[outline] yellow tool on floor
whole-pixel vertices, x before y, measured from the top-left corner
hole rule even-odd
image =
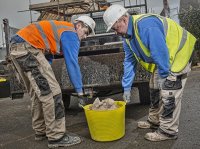
[[[2,77],[0,77],[0,82],[6,82],[6,79]]]

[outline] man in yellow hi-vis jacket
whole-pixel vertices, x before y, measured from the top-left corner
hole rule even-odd
[[[136,70],[136,65],[138,62],[148,71],[152,73],[150,80],[150,97],[151,103],[149,111],[148,120],[146,121],[138,121],[138,128],[156,128],[156,131],[145,134],[145,139],[152,141],[160,141],[170,139],[176,139],[178,134],[179,119],[181,108],[181,103],[183,91],[189,73],[191,69],[191,58],[196,40],[194,36],[180,26],[173,20],[154,14],[146,14],[130,16],[125,8],[120,5],[111,5],[105,12],[103,18],[108,28],[107,32],[112,28],[115,32],[123,37],[123,44],[125,53],[124,66],[124,73],[122,83],[124,90],[123,98],[126,102],[130,101],[131,94],[130,93]]]

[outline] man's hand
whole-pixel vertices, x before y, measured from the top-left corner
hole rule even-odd
[[[81,94],[78,94],[78,101],[79,103],[78,104],[80,108],[81,108],[86,105],[86,103],[88,100],[86,96],[85,97],[83,93],[79,93]]]
[[[131,102],[130,101],[131,93],[130,91],[124,91],[123,98],[123,100],[127,103]]]

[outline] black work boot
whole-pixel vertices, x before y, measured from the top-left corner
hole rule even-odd
[[[70,146],[81,143],[81,138],[76,135],[73,135],[65,134],[63,137],[57,140],[54,140],[48,141],[48,147],[50,148],[61,147],[65,147]]]

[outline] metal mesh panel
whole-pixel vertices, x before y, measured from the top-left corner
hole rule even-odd
[[[106,29],[107,29],[105,22],[104,22],[102,17],[98,18],[94,18],[95,23],[96,21],[95,33],[97,34],[106,33]]]

